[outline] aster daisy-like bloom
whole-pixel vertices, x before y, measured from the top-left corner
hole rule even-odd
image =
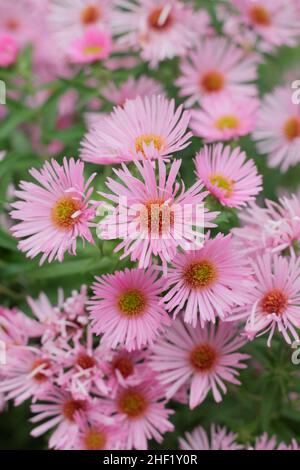
[[[250,83],[257,79],[256,67],[257,63],[256,57],[252,55],[247,56],[243,50],[238,48],[227,40],[223,38],[209,38],[199,44],[196,50],[191,52],[182,60],[180,69],[181,75],[176,83],[180,90],[180,96],[187,97],[186,106],[191,106],[196,102],[201,102],[204,96],[210,95],[231,94],[237,94],[249,96],[254,96],[257,92],[255,85]]]
[[[124,106],[127,100],[135,100],[139,95],[142,99],[147,96],[158,95],[162,95],[163,91],[163,88],[161,84],[153,79],[143,75],[136,79],[130,76],[125,82],[118,86],[114,82],[110,82],[101,92],[104,97],[113,104],[117,106]]]
[[[34,25],[36,25],[37,16],[36,1],[38,0],[20,0],[14,4],[6,2],[1,2],[0,7],[0,30],[2,34],[6,34],[13,37],[19,47],[22,47],[33,41],[34,35]]]
[[[202,249],[177,254],[173,260],[165,280],[165,290],[168,290],[163,299],[168,311],[173,312],[175,316],[184,308],[184,321],[195,326],[198,320],[202,328],[207,321],[215,322],[217,316],[223,319],[230,313],[232,308],[237,305],[244,305],[248,298],[248,291],[251,286],[250,276],[251,272],[248,265],[248,260],[237,252],[234,248],[231,235],[224,236],[221,232],[214,238],[207,239]]]
[[[174,412],[173,410],[166,408],[165,390],[154,373],[151,370],[146,377],[136,385],[132,386],[119,387],[118,391],[115,397],[106,400],[106,404],[107,410],[117,418],[120,426],[124,432],[125,440],[123,449],[130,450],[132,449],[143,450],[148,448],[147,440],[154,439],[158,444],[162,442],[164,433],[174,431],[174,426],[168,419]]]
[[[222,140],[228,140],[235,139],[241,136],[248,134],[254,130],[258,102],[256,98],[236,97],[224,94],[220,96],[206,96],[202,101],[200,110],[194,110],[192,116],[191,127],[195,134],[201,137],[207,142],[212,142]]]
[[[267,433],[263,433],[261,436],[256,439],[255,443],[254,448],[250,447],[251,450],[257,450],[261,451],[262,450],[266,451],[279,450],[300,450],[300,447],[294,438],[291,442],[290,444],[281,443],[277,444],[277,440],[276,436],[269,437]]]
[[[109,55],[111,51],[112,47],[111,37],[108,33],[101,31],[97,29],[87,29],[82,36],[74,39],[70,44],[68,51],[68,56],[70,59],[72,61],[79,64],[85,64],[94,62],[106,59]]]
[[[103,333],[102,342],[115,349],[118,345],[124,346],[127,350],[139,349],[152,343],[158,334],[164,331],[165,327],[170,324],[170,320],[164,308],[160,303],[160,295],[163,290],[163,283],[152,269],[146,271],[137,269],[125,269],[125,271],[115,273],[96,277],[96,281],[93,285],[93,291],[94,295],[92,299],[90,308],[93,331],[98,335]]]
[[[105,424],[109,425],[113,422],[112,418],[103,413],[103,408],[99,406],[97,400],[77,400],[69,393],[53,385],[52,388],[45,393],[43,398],[43,402],[31,405],[31,411],[36,414],[30,421],[33,423],[45,422],[40,424],[31,431],[32,437],[37,437],[47,432],[54,427],[55,429],[49,440],[49,448],[61,450],[73,448],[79,434],[79,427],[78,418],[81,414],[88,419],[92,416],[94,420],[98,420]]]
[[[298,253],[300,238],[300,205],[298,195],[292,195],[288,197],[279,198],[279,202],[275,202],[270,200],[265,200],[265,207],[258,206],[255,202],[251,202],[250,205],[239,213],[239,217],[241,222],[242,227],[233,228],[234,241],[238,249],[242,250],[248,255],[255,256],[259,253],[262,254],[266,251],[273,253],[294,253]]]
[[[246,305],[235,309],[236,313],[232,315],[231,319],[239,319],[246,318],[246,323],[244,332],[248,339],[252,339],[258,335],[268,333],[268,339],[267,343],[270,347],[272,338],[276,330],[280,332],[288,344],[292,342],[290,336],[295,340],[300,339],[296,329],[300,328],[300,259],[293,256],[289,258],[267,253],[258,257],[251,262],[254,274],[253,279],[254,283],[249,295],[249,300]]]
[[[196,175],[214,197],[218,199],[222,205],[233,207],[239,207],[254,199],[257,194],[262,190],[262,177],[258,175],[256,167],[252,159],[247,160],[246,154],[238,147],[233,149],[229,146],[223,147],[222,143],[211,147],[205,146],[196,156],[195,162],[196,170]]]
[[[292,102],[292,90],[288,87],[278,87],[271,93],[264,97],[261,107],[259,111],[255,129],[253,136],[256,141],[260,153],[268,154],[268,162],[271,167],[281,166],[282,171],[286,171],[289,167],[297,164],[300,160],[300,107]]]
[[[147,158],[141,163],[137,161],[135,165],[140,177],[134,176],[124,164],[120,170],[114,170],[120,181],[120,183],[109,177],[106,184],[113,194],[100,193],[116,206],[113,211],[99,223],[100,238],[107,239],[123,238],[122,242],[116,247],[115,251],[124,250],[122,257],[130,256],[132,261],[138,261],[140,268],[146,268],[151,265],[153,256],[158,257],[162,262],[164,271],[166,272],[168,262],[174,258],[179,248],[186,250],[202,246],[204,238],[203,231],[205,227],[212,227],[216,226],[211,222],[219,213],[209,211],[204,205],[204,200],[208,193],[203,191],[203,186],[201,182],[196,183],[186,191],[182,181],[180,193],[180,184],[176,182],[182,160],[173,161],[168,174],[165,163],[159,157],[157,167],[148,157],[148,153],[145,148]]]
[[[55,259],[62,261],[66,251],[74,255],[76,254],[76,243],[78,236],[93,244],[93,239],[90,231],[91,221],[94,216],[94,209],[88,207],[89,199],[93,189],[88,187],[95,175],[95,173],[84,183],[84,164],[80,161],[76,161],[72,158],[68,160],[64,158],[63,165],[59,165],[56,161],[46,162],[41,170],[31,169],[30,174],[39,184],[24,181],[20,183],[20,190],[15,193],[20,200],[11,205],[14,209],[11,213],[11,217],[22,221],[11,229],[13,234],[17,238],[22,238],[18,245],[21,251],[26,252],[28,257],[33,258],[42,252],[40,265],[48,258],[49,263]]]
[[[239,450],[243,449],[243,446],[236,443],[237,434],[230,432],[224,427],[216,426],[212,423],[210,431],[210,439],[203,427],[199,426],[195,428],[192,432],[186,432],[184,438],[179,438],[180,449],[185,450]]]
[[[117,450],[122,449],[122,445],[124,440],[124,432],[122,428],[115,423],[110,425],[103,424],[102,420],[93,419],[92,415],[88,420],[86,416],[79,413],[76,419],[79,428],[77,436],[73,444],[73,448],[71,450],[90,450],[94,451],[107,450]]]
[[[159,380],[166,388],[166,396],[169,400],[179,389],[182,385],[187,384],[190,390],[189,397],[189,405],[191,409],[203,402],[211,390],[216,403],[222,401],[222,393],[225,394],[227,390],[225,382],[241,385],[237,377],[239,374],[238,370],[247,367],[242,361],[250,357],[236,351],[247,342],[238,334],[238,330],[233,324],[221,323],[217,326],[211,325],[203,328],[199,325],[193,327],[184,323],[182,319],[176,319],[172,326],[167,331],[165,335],[157,341],[153,348],[153,355],[151,361],[151,366],[159,375]]]
[[[104,28],[110,29],[110,25],[112,9],[112,4],[111,0],[50,0],[49,11],[49,25],[56,39],[61,46],[66,47],[76,38],[82,36],[86,29],[93,28],[101,30]]]
[[[16,308],[10,309],[0,305],[0,339],[6,346],[6,350],[12,346],[26,346],[31,338],[35,338],[41,336],[41,329],[40,325],[36,321],[17,309]]]
[[[237,8],[241,16],[241,20],[254,31],[262,39],[263,43],[261,46],[262,50],[267,50],[284,45],[292,46],[296,44],[297,38],[299,38],[300,24],[294,3],[286,0],[232,0],[232,2]]]
[[[126,44],[130,47],[141,50],[141,56],[143,60],[149,61],[151,67],[156,67],[160,61],[178,56],[184,55],[188,49],[195,44],[200,34],[195,31],[201,31],[203,35],[208,30],[209,16],[203,11],[195,12],[192,7],[176,0],[136,0],[132,1],[122,0],[117,0],[115,5],[121,7],[114,16],[113,25],[114,31],[122,36],[120,42]]]
[[[13,64],[16,60],[18,52],[18,48],[16,40],[11,36],[7,34],[0,34],[0,67],[8,67]]]
[[[180,106],[176,111],[174,100],[169,101],[161,96],[144,97],[138,97],[134,100],[127,101],[123,107],[115,107],[111,115],[107,117],[103,117],[85,137],[81,145],[81,156],[84,160],[101,164],[113,164],[122,162],[131,161],[136,157],[142,158],[146,149],[153,150],[153,153],[166,157],[187,147],[192,134],[187,129],[189,122],[189,113]]]

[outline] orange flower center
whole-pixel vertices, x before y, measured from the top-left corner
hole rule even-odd
[[[257,25],[262,26],[268,26],[271,24],[271,20],[270,15],[267,9],[262,5],[255,5],[251,7],[249,12],[251,20]]]
[[[211,369],[215,363],[216,359],[216,351],[208,344],[203,344],[198,346],[193,349],[190,355],[190,361],[193,367],[198,371],[202,372],[207,371]]]
[[[215,281],[217,277],[217,269],[215,265],[211,261],[207,260],[200,261],[194,262],[187,267],[184,273],[184,279],[188,287],[195,289],[203,289],[208,287],[212,285]]]
[[[224,78],[222,74],[216,70],[214,70],[207,72],[201,79],[200,84],[203,89],[208,93],[216,92],[222,90],[224,86]]]
[[[119,399],[119,410],[130,418],[133,419],[142,416],[145,412],[148,406],[147,401],[144,396],[140,393],[136,391],[132,390],[127,390],[122,393]]]
[[[90,46],[86,46],[83,51],[85,55],[93,55],[98,54],[102,51],[102,47],[98,45],[92,45]]]
[[[281,290],[277,289],[274,289],[265,294],[261,301],[261,308],[264,314],[270,314],[274,313],[278,315],[279,315],[283,314],[288,304],[288,300],[286,296]]]
[[[291,141],[299,137],[300,137],[300,118],[297,116],[295,116],[290,118],[285,122],[284,127],[284,133],[286,137],[289,141]]]
[[[132,362],[129,358],[125,357],[118,357],[114,360],[113,365],[113,369],[119,371],[123,377],[124,378],[126,378],[133,374],[134,368]]]
[[[233,193],[234,181],[220,174],[213,174],[215,175],[211,175],[210,180],[211,184],[225,191],[225,195],[226,197],[230,197]]]
[[[137,317],[143,313],[145,309],[146,301],[144,294],[140,290],[136,289],[131,289],[133,290],[128,290],[121,294],[118,300],[118,307],[122,314],[129,317]]]
[[[18,20],[13,18],[11,18],[7,20],[6,24],[7,28],[11,30],[11,31],[15,31],[19,28],[20,24]]]
[[[33,362],[33,363],[31,367],[31,371],[35,371],[34,370],[43,366],[43,369],[34,375],[33,379],[39,382],[42,382],[48,379],[47,375],[42,371],[45,370],[49,370],[51,367],[51,363],[49,360],[37,359]]]
[[[135,146],[136,152],[140,152],[141,153],[145,156],[144,147],[145,144],[148,148],[151,144],[153,144],[156,150],[160,151],[163,146],[163,140],[160,136],[152,134],[142,134],[142,135],[136,138],[135,141]]]
[[[220,130],[231,129],[236,129],[239,127],[240,123],[239,119],[236,116],[232,115],[226,115],[222,116],[215,121],[215,127]]]
[[[158,31],[160,31],[168,29],[173,24],[174,18],[171,11],[170,12],[169,8],[163,7],[160,7],[153,9],[148,18],[148,23],[150,27]]]
[[[80,400],[76,400],[70,399],[65,402],[63,406],[63,410],[62,410],[64,417],[68,419],[70,421],[74,421],[75,413],[79,411],[84,411],[86,408],[86,404],[84,401]]]
[[[95,5],[92,4],[87,6],[82,10],[80,18],[81,18],[81,23],[84,25],[88,25],[96,23],[101,17],[101,12],[99,7]]]
[[[93,357],[90,356],[86,354],[80,354],[77,358],[76,364],[78,365],[83,369],[89,369],[93,367],[96,363]]]
[[[140,225],[142,230],[147,230],[149,233],[162,235],[163,233],[167,233],[174,224],[174,212],[172,208],[169,204],[165,204],[164,200],[156,199],[158,200],[150,200],[144,204],[140,214]]]
[[[57,201],[52,209],[52,221],[56,227],[62,230],[70,230],[75,225],[78,220],[78,217],[74,217],[74,214],[81,208],[81,204],[78,200],[74,200],[71,196],[64,196],[57,200]]]
[[[84,437],[84,443],[86,450],[92,450],[96,451],[98,450],[102,450],[105,448],[107,441],[107,437],[105,432],[104,431],[93,428],[91,428]]]

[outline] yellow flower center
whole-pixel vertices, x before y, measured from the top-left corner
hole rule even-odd
[[[134,390],[127,390],[122,393],[119,399],[118,406],[119,404],[119,410],[130,418],[132,419],[137,418],[144,414],[146,410],[148,405],[147,401],[144,396],[140,393]]]
[[[214,70],[207,72],[201,79],[200,84],[203,89],[208,93],[210,93],[222,90],[224,86],[224,78],[222,74],[216,70]]]
[[[94,46],[88,46],[84,47],[84,54],[87,55],[92,55],[100,53],[102,51],[102,47],[100,46],[96,46],[96,45]]]
[[[215,186],[217,186],[225,191],[225,196],[229,198],[232,194],[234,185],[234,181],[220,174],[213,174],[215,175],[211,175],[210,180],[211,184]]]
[[[148,147],[153,143],[154,146],[157,151],[161,150],[163,146],[163,140],[160,136],[152,134],[143,134],[135,139],[135,146],[136,152],[141,152],[145,157],[144,152],[144,144]]]
[[[215,127],[220,130],[231,129],[236,129],[239,127],[240,123],[239,119],[236,116],[232,115],[226,115],[222,116],[215,121]]]
[[[146,303],[145,296],[141,291],[136,289],[132,289],[125,292],[121,294],[118,300],[118,305],[120,312],[129,317],[135,317],[143,313]]]
[[[208,344],[202,344],[193,349],[190,355],[190,360],[191,364],[196,370],[201,372],[210,370],[215,363],[216,359],[216,351]]]
[[[62,230],[69,230],[75,225],[78,220],[78,217],[74,217],[75,213],[80,210],[81,206],[80,202],[74,199],[70,196],[64,196],[57,200],[57,201],[52,209],[52,214],[51,212],[53,222],[56,227]]]
[[[105,432],[98,430],[94,428],[91,428],[84,437],[84,443],[86,450],[102,450],[105,448],[107,441],[107,437],[105,433]]]
[[[217,269],[215,265],[211,261],[207,260],[198,261],[194,262],[187,267],[184,273],[184,279],[188,287],[195,289],[203,289],[208,287],[212,285],[215,281],[217,277]]]
[[[285,122],[283,130],[286,137],[289,141],[291,141],[299,137],[300,137],[300,118],[297,116],[295,116],[290,118]]]

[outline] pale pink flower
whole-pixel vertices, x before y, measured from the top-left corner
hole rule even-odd
[[[101,237],[105,239],[123,238],[122,242],[116,247],[114,251],[124,250],[122,257],[130,256],[132,261],[138,261],[140,268],[145,268],[151,265],[153,256],[159,257],[166,272],[168,262],[173,259],[179,248],[185,249],[193,249],[202,245],[204,238],[203,231],[204,227],[215,227],[212,221],[219,213],[209,211],[203,204],[208,193],[203,191],[203,186],[201,182],[196,183],[186,191],[182,181],[181,186],[176,181],[182,160],[173,160],[168,174],[165,163],[159,158],[157,165],[152,163],[149,157],[140,162],[135,163],[140,178],[135,177],[123,163],[121,170],[113,170],[120,181],[116,181],[110,177],[107,181],[107,186],[113,194],[100,193],[116,205],[114,211],[103,219],[99,226]],[[155,179],[158,172],[158,181]],[[148,151],[144,154],[148,157]]]
[[[258,206],[255,202],[251,202],[248,208],[242,210],[239,215],[242,227],[237,227],[232,229],[235,244],[239,250],[243,250],[246,254],[251,255],[263,254],[264,252],[281,253],[286,251],[289,253],[298,252],[300,240],[300,202],[296,194],[289,197],[285,197],[279,198],[279,202],[275,202],[270,200],[265,200],[265,207]]]
[[[116,107],[109,117],[104,116],[85,137],[81,145],[81,156],[84,160],[101,164],[113,164],[132,160],[136,157],[143,158],[145,149],[153,150],[153,155],[158,154],[166,157],[187,147],[192,134],[187,131],[190,115],[181,106],[175,110],[175,104],[174,100],[169,101],[161,96],[144,97],[139,97],[134,100],[127,101],[123,107]]]
[[[291,337],[295,340],[300,339],[296,329],[300,328],[300,259],[293,256],[289,258],[284,257],[267,253],[256,258],[251,263],[254,274],[253,279],[254,284],[249,294],[246,305],[236,308],[229,320],[246,319],[246,323],[244,333],[248,339],[253,339],[258,335],[262,335],[268,332],[268,339],[267,343],[270,347],[272,338],[276,330],[280,332],[288,344],[291,344]]]
[[[231,235],[224,236],[220,233],[213,239],[207,239],[202,249],[177,254],[168,270],[168,275],[164,280],[165,290],[168,290],[163,299],[168,311],[173,312],[175,316],[183,309],[184,321],[195,326],[199,320],[201,327],[208,321],[215,323],[217,315],[222,319],[229,315],[234,306],[247,304],[248,296],[248,291],[251,286],[250,276],[251,272],[248,265],[248,260],[234,249]]]
[[[300,34],[300,21],[297,15],[295,6],[293,2],[284,0],[232,0],[232,2],[237,8],[241,16],[241,20],[255,32],[263,41],[262,49],[269,50],[272,48],[284,45],[292,46],[295,45]]]
[[[191,106],[197,102],[201,102],[204,96],[227,94],[250,96],[256,95],[257,91],[256,86],[252,83],[257,77],[256,67],[257,61],[254,55],[246,55],[244,51],[232,44],[224,38],[211,38],[200,43],[195,51],[191,51],[181,62],[181,74],[176,83],[180,90],[180,96],[187,97],[185,104]]]
[[[114,82],[110,82],[101,92],[101,93],[106,99],[112,103],[117,106],[124,106],[127,100],[134,100],[139,96],[142,98],[148,97],[154,95],[162,95],[163,91],[163,88],[161,84],[153,79],[143,75],[137,79],[130,77],[118,87]]]
[[[109,55],[112,49],[112,44],[110,35],[108,33],[95,29],[87,29],[81,37],[76,38],[71,42],[67,52],[69,58],[72,62],[80,64],[85,64],[94,62],[106,59]]]
[[[226,394],[227,390],[225,382],[240,385],[238,369],[242,369],[247,366],[241,361],[248,359],[248,355],[237,352],[246,342],[239,334],[238,329],[232,324],[221,323],[217,326],[212,325],[202,328],[199,324],[195,327],[185,324],[182,319],[176,319],[163,337],[160,338],[154,346],[151,366],[159,375],[159,380],[166,388],[166,396],[169,400],[185,383],[189,388],[189,405],[192,410],[205,400],[210,390],[216,402],[222,402],[222,394]]]
[[[152,343],[158,334],[164,331],[165,327],[170,324],[170,320],[165,310],[160,304],[160,295],[163,290],[163,282],[157,277],[157,273],[151,269],[147,271],[136,269],[125,269],[125,271],[104,275],[101,277],[96,277],[96,281],[93,285],[93,295],[90,308],[93,331],[97,334],[103,334],[102,343],[114,348],[119,345],[124,346],[127,350],[139,349]]]
[[[258,173],[254,161],[251,159],[247,160],[247,156],[239,147],[232,149],[229,145],[225,147],[221,144],[211,147],[205,146],[196,156],[195,162],[196,170],[196,175],[212,195],[218,199],[222,205],[232,207],[239,207],[254,199],[257,194],[262,190],[262,178]]]
[[[0,306],[0,340],[4,342],[7,350],[11,346],[21,345],[26,346],[30,338],[39,337],[41,333],[41,329],[39,324],[34,320],[26,315],[22,312],[15,308],[9,309],[3,306]]]
[[[91,451],[110,450],[121,450],[125,439],[124,430],[116,423],[109,425],[103,424],[102,420],[95,419],[91,415],[88,420],[86,416],[79,413],[76,419],[76,421],[79,427],[78,433],[74,442],[71,450],[87,450]]]
[[[76,243],[78,236],[93,244],[93,240],[90,230],[91,220],[94,216],[94,209],[88,207],[89,199],[93,189],[88,187],[95,175],[94,173],[85,183],[83,174],[84,164],[80,161],[76,161],[72,158],[68,160],[64,158],[63,165],[59,165],[56,161],[46,162],[41,170],[31,169],[30,174],[39,184],[22,181],[20,185],[20,190],[16,191],[16,195],[20,200],[11,205],[14,209],[11,213],[11,217],[22,221],[11,229],[14,236],[23,239],[19,243],[20,250],[26,252],[28,257],[33,258],[42,252],[40,265],[48,258],[49,263],[55,259],[62,261],[66,251],[74,255],[76,254]]]
[[[293,91],[291,87],[277,87],[273,92],[264,97],[257,119],[256,126],[253,136],[257,143],[259,152],[268,155],[268,162],[271,167],[280,166],[282,171],[286,171],[289,167],[297,164],[300,160],[300,110],[299,105],[293,103],[292,98]]]
[[[116,6],[122,7],[114,14],[113,29],[118,35],[121,34],[120,42],[135,50],[141,50],[141,56],[143,60],[149,61],[151,67],[156,67],[160,61],[167,59],[171,59],[176,56],[181,56],[185,55],[186,51],[195,44],[200,35],[199,31],[204,35],[208,30],[209,17],[206,12],[202,11],[195,12],[191,6],[176,0],[137,0],[133,1],[116,0]]]
[[[143,450],[148,448],[147,440],[154,439],[158,444],[162,442],[164,433],[173,431],[174,427],[168,418],[175,412],[166,407],[165,390],[159,382],[157,377],[153,372],[149,372],[147,376],[138,384],[134,386],[119,387],[118,392],[114,398],[106,400],[106,404],[107,410],[116,415],[119,424],[124,432],[125,440],[123,449],[130,450],[132,449]]]
[[[18,2],[6,2],[4,1],[0,2],[0,29],[1,33],[11,36],[15,39],[19,47],[22,47],[32,42],[35,35],[34,26],[36,25],[37,15],[36,2],[41,0],[18,0]]]
[[[17,43],[13,36],[4,33],[0,33],[0,67],[6,68],[13,64],[16,61],[18,53],[18,48]]]
[[[50,0],[49,5],[49,24],[51,29],[58,44],[66,49],[75,38],[82,36],[87,29],[92,28],[102,30],[105,28],[110,29],[110,25],[112,9],[112,0]]]
[[[179,438],[180,449],[188,451],[193,450],[239,450],[243,449],[243,446],[236,443],[237,434],[230,432],[224,427],[216,426],[212,423],[210,430],[210,438],[203,427],[199,426],[195,428],[192,432],[186,432],[184,438]]]
[[[284,443],[277,443],[277,439],[276,436],[269,437],[267,433],[263,433],[261,436],[256,439],[254,448],[250,447],[251,450],[265,451],[282,450],[300,450],[300,446],[298,444],[295,439],[292,439],[291,443],[288,445]]]
[[[195,134],[201,137],[207,142],[212,142],[222,140],[228,140],[235,139],[241,136],[248,134],[254,130],[258,102],[256,98],[240,97],[242,96],[235,97],[224,94],[220,96],[206,96],[201,103],[202,108],[199,110],[194,110],[192,116],[191,127]]]

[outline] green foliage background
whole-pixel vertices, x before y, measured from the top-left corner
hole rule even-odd
[[[154,77],[162,83],[170,97],[174,97],[179,105],[174,79],[178,73],[178,60],[164,62],[157,71],[150,71],[145,63],[129,71],[120,70],[111,74],[98,64],[91,67],[89,74],[97,79],[98,85],[94,89],[85,85],[87,71],[81,71],[70,80],[58,79],[44,86],[52,90],[50,98],[39,108],[27,108],[26,99],[37,91],[31,65],[31,51],[29,47],[20,56],[14,67],[8,70],[0,70],[0,79],[5,81],[8,90],[17,89],[22,98],[16,100],[9,97],[7,104],[8,114],[4,121],[0,121],[0,149],[7,149],[7,155],[0,165],[0,213],[6,210],[6,194],[9,183],[17,184],[22,179],[28,179],[28,169],[32,166],[41,167],[47,155],[35,155],[23,124],[34,123],[40,125],[42,142],[46,145],[54,139],[62,141],[66,145],[64,153],[55,157],[61,162],[63,155],[77,157],[80,140],[85,132],[83,114],[87,101],[101,93],[101,89],[110,78],[117,83],[124,81],[129,75],[137,77],[144,74]],[[242,387],[230,387],[222,404],[216,404],[210,399],[191,412],[186,406],[175,404],[176,413],[172,419],[176,427],[176,432],[167,435],[162,447],[153,443],[153,448],[176,449],[178,437],[195,426],[201,424],[208,428],[211,422],[222,424],[239,433],[241,442],[250,442],[256,435],[265,431],[287,441],[294,437],[300,441],[300,400],[290,400],[290,392],[300,392],[300,366],[293,366],[291,362],[292,351],[280,337],[276,337],[271,348],[267,348],[265,336],[249,344],[246,349],[253,358],[252,366],[241,372]],[[64,264],[56,262],[38,268],[38,260],[29,260],[17,250],[15,241],[4,229],[0,227],[0,303],[10,307],[16,306],[30,314],[26,301],[26,295],[36,296],[44,290],[55,304],[58,287],[63,287],[66,295],[83,284],[91,285],[93,276],[123,268],[129,262],[119,262],[118,257],[112,253],[115,243],[98,241],[94,247],[80,248],[77,257],[66,256]],[[9,405],[8,410],[0,415],[0,449],[38,449],[46,447],[46,438],[32,439],[29,435],[30,429],[28,403],[18,408]],[[265,57],[265,61],[259,68],[259,89],[261,96],[284,81],[287,71],[295,69],[300,80],[300,46],[296,48],[282,48],[274,55]],[[266,167],[265,156],[258,154],[250,138],[241,138],[239,144],[254,159],[264,179],[264,189],[261,200],[265,197],[276,199],[278,188],[285,187],[292,191],[300,184],[300,166],[295,167],[283,175],[277,170],[271,170]],[[69,89],[75,89],[79,94],[76,122],[71,128],[59,131],[55,129],[55,118],[59,98]],[[181,174],[187,186],[194,182],[193,157],[202,145],[200,138],[194,138],[192,144],[181,155],[183,162]],[[226,232],[239,222],[236,213],[231,210],[222,211],[217,229]],[[87,173],[98,172],[94,185],[96,190],[104,189],[104,180],[111,173],[111,168],[87,165]],[[215,10],[216,1],[199,1],[194,2],[207,8],[218,30],[221,26],[216,23]],[[16,76],[23,77],[22,84],[16,85]],[[111,110],[111,104],[105,101],[105,110]]]

